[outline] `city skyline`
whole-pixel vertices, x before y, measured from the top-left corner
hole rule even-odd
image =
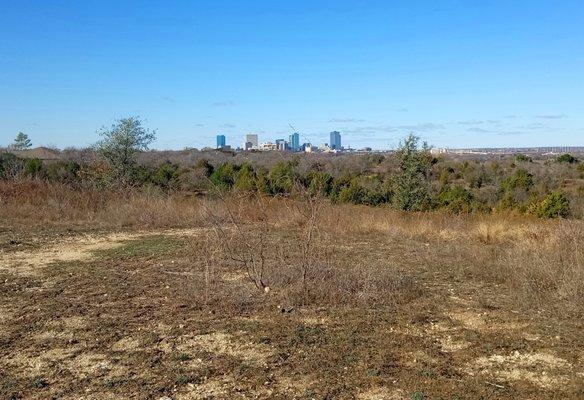
[[[147,3],[129,1],[121,4],[107,0],[100,2],[3,2],[0,24],[0,145],[9,144],[20,130],[28,134],[36,145],[87,147],[98,140],[97,130],[119,118],[138,114],[159,134],[153,148],[170,149],[207,146],[221,131],[231,143],[244,131],[288,137],[290,123],[310,142],[325,143],[330,130],[343,131],[352,147],[394,148],[410,131],[438,147],[484,147],[582,145],[584,140],[584,51],[584,2],[571,0],[559,3],[537,0],[524,4],[499,0],[473,2],[416,0],[409,2],[304,1],[289,3],[262,1],[185,2]],[[294,20],[297,29],[283,28]]]
[[[341,133],[333,130],[330,134],[330,141],[319,144],[312,142],[301,141],[299,132],[294,132],[289,135],[288,140],[281,138],[269,138],[266,140],[260,140],[260,134],[249,133],[245,135],[242,146],[236,146],[236,143],[228,143],[224,134],[216,134],[216,149],[249,150],[285,150],[294,152],[303,151],[311,152],[317,149],[324,151],[340,151],[344,149],[341,143]],[[203,148],[208,148],[208,145]]]

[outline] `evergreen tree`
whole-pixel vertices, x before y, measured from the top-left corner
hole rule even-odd
[[[419,138],[411,133],[401,144],[397,154],[399,168],[394,180],[394,187],[393,204],[397,209],[409,211],[419,211],[429,209],[431,204],[430,197],[428,190],[427,178],[431,163],[431,158],[429,154],[429,148],[425,142],[420,150],[418,146]]]
[[[31,147],[32,143],[28,135],[20,131],[14,140],[14,141],[11,147],[12,149],[17,150],[25,150]]]

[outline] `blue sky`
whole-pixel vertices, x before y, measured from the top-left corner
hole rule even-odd
[[[96,130],[122,116],[139,115],[159,133],[155,148],[214,147],[216,133],[226,134],[228,144],[241,145],[245,133],[259,133],[261,142],[288,136],[291,123],[301,134],[301,141],[325,143],[331,130],[340,130],[344,145],[392,148],[410,131],[439,147],[584,145],[584,2],[580,0],[553,0],[327,1],[57,1],[0,0],[0,145],[9,144],[19,130],[28,133],[35,145],[86,146],[98,140]]]

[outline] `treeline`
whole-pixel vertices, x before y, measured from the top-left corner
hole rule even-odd
[[[270,167],[241,163],[225,162],[214,166],[203,158],[193,166],[183,167],[167,161],[155,166],[127,163],[122,170],[115,168],[105,160],[84,164],[71,161],[53,161],[45,163],[36,158],[22,159],[10,153],[0,154],[0,178],[6,180],[35,179],[64,184],[74,187],[112,187],[139,188],[150,187],[169,192],[185,191],[212,194],[216,192],[259,193],[271,196],[291,196],[300,193],[327,198],[333,202],[359,204],[374,206],[388,205],[398,210],[415,211],[445,210],[453,213],[488,212],[511,210],[544,218],[566,217],[573,215],[570,198],[577,201],[584,198],[584,188],[580,186],[568,194],[562,186],[564,179],[550,175],[535,176],[534,171],[536,163],[527,156],[519,155],[511,162],[455,162],[432,156],[426,147],[420,147],[416,137],[410,136],[403,143],[401,148],[394,155],[369,157],[366,168],[361,171],[327,171],[327,166],[317,162],[308,166],[300,165],[301,158],[279,161]],[[573,170],[576,177],[584,178],[584,164],[573,157],[564,155],[552,162],[556,165]],[[118,179],[122,173],[124,180]]]

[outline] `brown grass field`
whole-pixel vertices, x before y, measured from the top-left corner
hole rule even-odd
[[[324,200],[302,201],[283,198],[239,198],[213,199],[139,191],[132,192],[84,191],[35,182],[1,184],[0,195],[0,399],[411,399],[584,399],[584,222],[580,220],[539,220],[513,214],[453,215],[442,213],[398,213],[387,208],[330,204]]]

